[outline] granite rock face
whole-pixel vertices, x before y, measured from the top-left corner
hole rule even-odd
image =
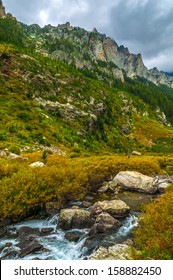
[[[35,38],[35,42],[39,42],[39,47],[38,51],[42,51],[43,53],[56,59],[64,60],[68,63],[73,64],[80,69],[87,69],[91,71],[95,71],[94,65],[97,65],[97,67],[102,74],[97,77],[102,80],[102,75],[105,74],[119,80],[124,81],[126,76],[132,78],[142,77],[152,82],[157,85],[164,84],[173,88],[173,78],[155,68],[149,70],[144,64],[141,54],[134,54],[129,52],[128,48],[121,45],[120,47],[113,38],[108,37],[104,34],[99,33],[95,27],[91,32],[90,32],[79,27],[72,27],[68,21],[67,23],[56,26],[47,25],[42,32],[42,28],[38,29],[38,26],[32,24],[29,28],[31,38]],[[45,47],[46,37],[43,36],[49,36],[49,43],[53,44],[62,40],[70,47],[70,52],[68,48],[56,47],[51,53]],[[40,36],[42,37],[42,41],[40,41]]]
[[[0,18],[4,17],[6,15],[5,11],[5,7],[3,5],[2,1],[0,0]]]
[[[142,77],[152,82],[157,85],[166,85],[173,88],[173,78],[155,68],[149,70],[144,64],[141,54],[134,54],[129,52],[128,48],[121,45],[120,47],[113,38],[108,37],[104,34],[99,33],[97,29],[95,28],[90,32],[78,27],[72,27],[68,21],[64,24],[59,24],[56,26],[46,25],[43,29],[36,24],[29,25],[28,30],[31,38],[35,40],[36,44],[36,48],[44,54],[67,62],[67,63],[75,65],[78,69],[88,69],[95,72],[94,64],[101,70],[101,75],[97,77],[102,80],[102,75],[107,74],[115,79],[118,79],[124,81],[126,76],[131,78]],[[57,41],[60,44],[50,52],[49,50],[44,47],[47,40],[47,36],[49,36],[49,43],[54,45]],[[1,0],[0,1],[0,18],[5,17],[5,9]],[[63,43],[63,47],[59,46]],[[40,42],[40,37],[42,38]]]

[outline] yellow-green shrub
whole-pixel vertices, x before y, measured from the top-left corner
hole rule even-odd
[[[0,199],[0,209],[1,217],[9,216],[13,216],[23,214],[30,208],[37,206],[43,206],[47,202],[53,200],[59,200],[63,205],[67,200],[80,199],[87,191],[87,176],[80,171],[75,168],[71,169],[70,167],[66,168],[67,169],[54,167],[31,168],[33,167],[21,169],[18,173],[12,175],[12,177],[4,179],[1,184]]]
[[[168,191],[164,195],[160,196],[157,200],[146,206],[143,213],[140,218],[139,224],[135,232],[135,241],[139,248],[139,251],[135,252],[135,257],[139,259],[165,259],[165,260],[169,259],[173,259],[173,192]]]
[[[35,152],[31,154],[27,153],[28,161],[12,161],[4,160],[0,166],[0,170],[1,178],[5,177],[0,183],[0,217],[20,215],[25,213],[29,209],[35,206],[43,206],[47,201],[57,200],[64,204],[68,200],[78,200],[88,192],[88,190],[95,190],[102,186],[103,182],[111,180],[119,171],[126,170],[135,170],[148,175],[153,175],[161,173],[162,171],[159,166],[157,158],[151,157],[136,157],[128,159],[126,156],[105,156],[101,157],[97,156],[84,158],[68,158],[56,155],[47,155],[46,162],[46,166],[37,168],[33,168],[28,166],[31,162],[41,160],[42,152]]]
[[[18,167],[17,164],[12,164],[8,163],[5,161],[1,161],[0,164],[0,179],[2,179],[4,177],[9,177],[14,173],[18,171]]]

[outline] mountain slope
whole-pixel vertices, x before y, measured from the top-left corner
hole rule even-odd
[[[38,52],[39,39],[35,47],[35,39],[30,36],[26,35],[26,30],[31,28],[20,24],[11,16],[0,19],[0,56],[1,60],[0,71],[0,104],[1,108],[0,141],[1,148],[8,148],[14,151],[27,146],[37,147],[46,146],[55,146],[75,156],[86,153],[127,152],[137,149],[161,152],[172,152],[173,134],[172,126],[173,120],[173,105],[172,90],[168,88],[161,88],[149,83],[145,80],[132,80],[127,78],[122,82],[109,77],[109,73],[103,81],[99,81],[96,77],[92,77],[92,71],[87,68],[80,70],[64,63],[53,55],[47,55],[42,49]],[[66,48],[66,54],[70,57],[72,45],[66,45],[65,39],[59,40],[62,48]],[[119,69],[113,64],[107,63],[103,68]],[[33,26],[34,30],[41,29],[37,26]]]

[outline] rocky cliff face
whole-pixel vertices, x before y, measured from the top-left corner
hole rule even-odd
[[[155,84],[159,85],[160,84],[164,84],[169,86],[173,88],[173,78],[160,71],[156,68],[149,70],[147,68],[144,64],[142,58],[141,54],[136,55],[129,52],[128,48],[126,48],[122,45],[119,47],[115,41],[108,37],[105,37],[102,42],[96,43],[95,45],[95,49],[100,50],[96,53],[95,54],[97,59],[103,60],[104,61],[111,62],[115,63],[118,67],[120,69],[124,69],[128,77],[132,78],[139,77],[137,76],[147,79]]]
[[[0,17],[1,19],[4,15],[5,17],[5,9],[1,0],[0,1]]]
[[[112,39],[104,34],[100,34],[95,27],[91,33],[78,27],[72,27],[68,21],[66,24],[58,25],[56,28],[50,25],[46,26],[42,29],[34,28],[34,25],[27,27],[27,33],[36,43],[38,50],[49,55],[54,58],[58,58],[64,60],[68,63],[70,63],[81,69],[88,69],[96,73],[100,80],[105,74],[117,79],[124,81],[125,75],[131,78],[142,77],[152,82],[157,85],[164,84],[173,88],[173,78],[162,72],[160,72],[155,68],[150,70],[144,65],[141,54],[131,54],[128,49],[122,45],[120,46]],[[100,70],[96,71],[96,66]]]
[[[31,40],[31,44],[35,43],[36,49],[44,54],[64,61],[69,64],[75,65],[77,68],[91,71],[94,76],[111,84],[116,79],[123,81],[125,80],[125,76],[132,78],[142,77],[152,82],[157,85],[166,85],[173,88],[173,77],[161,72],[156,68],[150,70],[144,65],[141,54],[131,54],[128,49],[122,45],[120,46],[111,38],[99,33],[96,28],[89,32],[81,28],[71,26],[69,22],[64,24],[60,24],[56,27],[50,25],[50,24],[42,28],[35,24],[30,26],[22,25],[27,35]],[[0,18],[5,17],[5,9],[1,0],[0,1]]]

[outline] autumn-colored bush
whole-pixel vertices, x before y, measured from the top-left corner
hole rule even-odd
[[[27,210],[36,206],[43,206],[46,202],[54,200],[58,200],[63,204],[69,200],[77,200],[81,198],[87,191],[87,179],[86,175],[82,171],[75,168],[70,168],[70,166],[66,168],[58,168],[54,167],[50,167],[34,168],[31,167],[27,168],[23,168],[18,172],[12,175],[12,177],[4,179],[1,183],[0,200],[0,210],[1,216],[13,216],[17,215],[24,214]]]
[[[135,241],[137,245],[139,250],[135,252],[135,258],[142,259],[162,259],[164,260],[173,259],[173,192],[168,191],[164,195],[160,196],[157,200],[146,206],[140,218],[138,226],[134,234],[135,236]]]
[[[2,179],[4,177],[9,177],[14,173],[18,171],[18,165],[16,164],[11,164],[1,160],[0,163],[0,179]]]
[[[30,154],[26,152],[25,156],[29,159],[24,161],[14,161],[4,160],[0,166],[0,175],[3,179],[0,183],[0,217],[20,215],[24,214],[29,209],[36,206],[44,206],[46,202],[55,200],[60,201],[63,206],[68,200],[79,200],[90,191],[95,191],[102,186],[103,182],[111,180],[119,172],[125,170],[135,170],[148,175],[153,175],[161,173],[162,171],[159,166],[157,158],[151,157],[135,157],[130,159],[126,156],[97,156],[82,158],[69,158],[57,155],[53,155],[47,154],[45,166],[34,168],[29,166],[30,163],[42,159],[43,152],[35,152]]]

